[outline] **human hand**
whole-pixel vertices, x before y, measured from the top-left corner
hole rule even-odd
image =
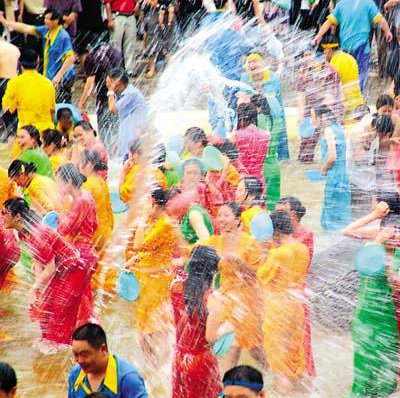
[[[60,84],[61,80],[61,77],[58,75],[57,75],[53,78],[52,82],[55,88],[56,87]]]
[[[377,203],[373,211],[375,218],[379,218],[380,219],[387,215],[388,214],[390,210],[388,205],[386,202],[380,201],[382,202]]]
[[[327,175],[327,170],[323,168],[320,170],[320,174],[323,178],[324,177]]]
[[[78,107],[81,112],[83,112],[85,109],[85,102],[81,100],[80,100],[78,104]]]
[[[110,31],[114,31],[115,25],[113,20],[108,20],[107,24],[108,28]]]
[[[386,37],[387,42],[391,42],[393,40],[393,36],[391,32],[389,31],[388,30],[385,34],[385,39]]]
[[[391,227],[387,228],[382,228],[376,237],[374,243],[377,244],[383,245],[395,235],[395,228]]]
[[[312,47],[319,45],[319,44],[321,40],[317,35],[311,42],[311,46],[314,46]]]
[[[394,7],[398,4],[399,4],[399,1],[397,0],[390,0],[386,2],[384,6],[384,10],[386,11]]]

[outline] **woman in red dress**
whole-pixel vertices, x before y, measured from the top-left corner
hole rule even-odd
[[[60,167],[57,172],[56,176],[61,196],[66,199],[67,203],[64,207],[64,212],[60,213],[58,225],[58,232],[69,242],[78,249],[80,256],[83,261],[86,271],[85,281],[86,285],[81,305],[79,310],[77,327],[92,320],[94,316],[94,310],[93,295],[90,284],[91,278],[97,267],[97,256],[94,244],[94,235],[98,226],[96,211],[96,204],[90,193],[80,187],[86,181],[86,177],[82,175],[74,164],[70,163]]]
[[[46,347],[64,344],[70,344],[72,332],[75,328],[78,310],[81,300],[86,272],[80,259],[79,252],[54,230],[40,222],[40,217],[30,208],[25,200],[20,198],[6,200],[3,210],[4,224],[6,229],[17,229],[19,239],[25,242],[27,248],[33,259],[35,280],[29,295],[29,302],[36,311],[42,334],[42,342]]]
[[[290,216],[294,232],[293,232],[292,237],[299,242],[305,244],[309,250],[310,260],[309,266],[311,265],[314,249],[314,237],[313,232],[301,224],[301,220],[307,211],[300,201],[300,200],[294,197],[284,197],[278,203],[276,209],[286,211]],[[304,312],[305,310],[305,340],[306,368],[307,374],[310,378],[314,378],[316,374],[311,341],[311,327],[310,312],[307,294],[305,292]]]
[[[172,300],[176,330],[176,346],[173,367],[172,398],[216,398],[221,391],[220,378],[217,361],[210,344],[214,339],[215,333],[219,323],[219,318],[213,308],[213,296],[211,292],[213,277],[216,273],[218,268],[219,257],[213,248],[206,246],[198,246],[193,249],[188,265],[189,273],[187,277],[174,283],[172,289]]]

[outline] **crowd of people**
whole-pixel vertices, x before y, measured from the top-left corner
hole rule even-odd
[[[106,292],[116,299],[122,273],[133,275],[140,289],[134,304],[135,330],[145,363],[155,371],[172,357],[172,398],[266,397],[262,373],[274,375],[272,389],[283,396],[312,390],[316,372],[313,355],[307,280],[314,253],[314,233],[301,222],[307,210],[298,196],[283,196],[282,163],[290,160],[285,102],[282,92],[285,46],[278,40],[283,29],[312,32],[315,37],[297,49],[296,91],[297,127],[300,136],[297,159],[292,162],[315,165],[318,142],[322,161],[320,169],[307,172],[307,178],[325,183],[320,223],[324,233],[368,240],[385,251],[386,265],[374,273],[360,273],[359,295],[351,329],[354,343],[353,395],[387,397],[397,389],[400,312],[399,250],[400,196],[400,0],[377,3],[371,0],[273,2],[216,0],[200,2],[93,0],[21,0],[16,10],[6,4],[0,12],[0,24],[7,29],[0,41],[1,142],[8,148],[12,161],[0,171],[0,289],[6,295],[19,273],[31,281],[26,308],[31,321],[39,325],[41,336],[33,346],[45,355],[71,347],[77,364],[70,372],[68,397],[147,397],[145,381],[129,363],[109,352],[97,302]],[[132,83],[140,57],[148,58],[147,78],[156,75],[158,61],[170,62],[170,54],[198,32],[211,32],[201,49],[221,77],[219,88],[207,87],[210,132],[194,125],[171,140],[160,141],[152,123],[155,112],[148,98]],[[378,48],[380,73],[393,83],[372,104],[367,102],[367,84],[372,46]],[[0,363],[0,393],[14,398],[17,384],[15,373],[9,365]],[[228,334],[235,340],[219,361],[212,345]],[[110,192],[110,158],[119,164],[118,194]],[[243,352],[248,352],[259,370],[239,364]],[[122,263],[111,254],[116,241],[122,244]],[[75,97],[77,82],[82,76],[85,81],[80,98]],[[88,99],[94,97],[97,111],[89,117]],[[167,345],[169,335],[176,336],[173,348]],[[117,226],[122,222],[126,227],[121,234]],[[0,342],[9,339],[4,329]],[[143,51],[139,51],[139,39],[143,39]]]

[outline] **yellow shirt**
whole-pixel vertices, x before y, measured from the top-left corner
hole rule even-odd
[[[340,51],[334,55],[330,61],[330,63],[337,71],[339,75],[341,82],[342,86],[345,105],[347,110],[353,110],[364,103],[360,88],[359,81],[359,73],[358,66],[357,62],[353,56],[342,51]]]
[[[258,206],[253,206],[245,210],[241,213],[241,220],[243,228],[243,231],[249,234],[251,233],[250,229],[250,225],[253,218],[259,213],[263,211],[261,207],[257,205]]]
[[[12,113],[17,111],[19,121],[18,128],[28,125],[34,125],[40,131],[50,128],[54,128],[52,117],[55,109],[55,90],[53,85],[50,80],[46,78],[34,70],[25,70],[22,74],[14,78],[9,81],[3,98],[2,105],[4,109],[8,109]]]
[[[69,162],[68,158],[62,153],[58,153],[53,155],[49,158],[50,160],[53,172],[54,173],[63,165]]]
[[[87,181],[83,184],[83,188],[87,190],[93,197],[96,203],[96,212],[98,220],[98,227],[94,235],[94,242],[96,243],[96,247],[103,247],[106,242],[111,235],[114,225],[114,217],[112,211],[110,200],[109,189],[106,181],[100,177],[94,175],[88,177]]]
[[[24,197],[32,207],[42,215],[44,215],[51,211],[58,211],[60,206],[60,198],[59,194],[58,187],[55,181],[48,177],[39,175],[35,175],[28,187],[24,188]]]
[[[13,181],[8,178],[8,173],[6,169],[0,167],[0,208],[2,208],[5,201],[13,196],[15,188],[15,183],[14,185]]]
[[[139,165],[134,165],[129,171],[126,176],[124,181],[120,188],[120,199],[126,203],[129,203],[132,197],[133,192],[135,187],[135,184],[139,181],[136,181],[136,175],[139,169]],[[167,185],[166,176],[160,171],[162,170],[158,169],[152,169],[153,175],[153,179],[154,183],[159,184],[162,188],[166,189]],[[146,178],[146,182],[148,182],[148,178]]]

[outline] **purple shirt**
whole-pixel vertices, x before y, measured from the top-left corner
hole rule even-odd
[[[44,7],[49,8],[60,10],[64,15],[68,15],[72,12],[80,13],[82,10],[81,0],[44,0]],[[72,39],[75,35],[77,30],[77,17],[74,22],[69,26],[68,26],[67,30]]]

